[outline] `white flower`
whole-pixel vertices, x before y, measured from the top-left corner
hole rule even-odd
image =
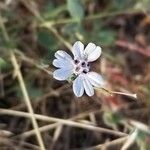
[[[60,50],[55,53],[55,55],[56,59],[54,59],[53,64],[55,67],[60,68],[53,72],[53,77],[58,80],[66,80],[73,76],[75,77],[75,80],[73,82],[73,90],[75,94],[77,97],[81,97],[85,91],[88,96],[90,96],[94,95],[94,86],[97,87],[102,87],[104,84],[104,82],[102,78],[98,73],[94,72],[89,72],[90,68],[90,64],[89,63],[94,61],[100,57],[101,53],[101,48],[93,43],[89,43],[84,50],[84,44],[79,41],[77,41],[73,46],[72,50],[74,57],[74,59],[64,51]]]

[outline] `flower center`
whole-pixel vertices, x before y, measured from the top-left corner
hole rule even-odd
[[[78,75],[82,73],[83,73],[87,74],[85,73],[89,72],[90,67],[89,63],[85,60],[79,60],[75,59],[74,62],[74,74]]]

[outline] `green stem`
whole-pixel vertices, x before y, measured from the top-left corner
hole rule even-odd
[[[106,13],[107,12],[101,13],[100,13],[88,16],[83,19],[83,21],[93,20],[95,19],[99,19],[107,17],[119,15],[123,14],[127,14],[136,13],[142,11],[139,9],[129,9],[127,10],[122,10],[114,12],[110,12]],[[54,25],[61,24],[72,23],[76,23],[80,22],[80,20],[75,18],[69,18],[67,19],[62,19],[54,21],[48,21],[44,22],[41,26]]]
[[[45,19],[52,18],[56,17],[57,16],[64,11],[68,10],[67,9],[67,6],[65,5],[63,5],[59,7],[50,13],[46,13],[44,16]]]

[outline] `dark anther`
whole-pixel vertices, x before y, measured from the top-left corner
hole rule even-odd
[[[81,66],[82,64],[82,67],[85,67],[86,63],[84,62],[82,62]]]
[[[89,67],[90,66],[88,62],[87,66]]]
[[[74,63],[77,64],[80,62],[78,60],[74,60]]]
[[[84,69],[83,72],[84,73],[86,74],[87,72],[88,71]]]

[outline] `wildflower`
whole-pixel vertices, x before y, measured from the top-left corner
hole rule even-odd
[[[90,96],[94,95],[94,87],[102,87],[104,84],[104,82],[102,78],[98,73],[94,72],[89,72],[90,68],[90,63],[94,61],[100,57],[101,53],[101,48],[93,43],[89,43],[84,50],[84,44],[79,41],[77,41],[73,46],[72,51],[74,58],[73,60],[72,57],[64,51],[60,50],[55,53],[56,60],[55,58],[52,64],[56,67],[60,69],[55,70],[53,74],[53,77],[58,80],[62,81],[65,80],[69,80],[69,77],[73,82],[73,90],[75,94],[77,97],[81,97],[85,91],[88,96]]]

